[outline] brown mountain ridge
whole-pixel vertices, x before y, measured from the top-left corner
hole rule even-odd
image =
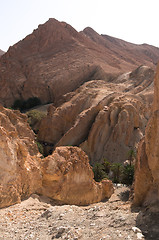
[[[64,94],[75,90],[85,82],[94,79],[101,79],[110,80],[115,75],[133,70],[140,65],[145,65],[154,68],[159,57],[159,48],[148,45],[136,45],[105,35],[100,35],[90,28],[86,28],[83,32],[78,32],[65,22],[60,22],[54,19],[49,19],[45,24],[41,25],[24,39],[13,46],[9,48],[8,52],[3,55],[0,60],[0,86],[1,90],[0,97],[0,102],[6,106],[11,106],[16,99],[23,99],[25,100],[31,97],[38,97],[44,103],[52,102],[57,103]]]
[[[2,56],[5,52],[0,49],[0,56]]]

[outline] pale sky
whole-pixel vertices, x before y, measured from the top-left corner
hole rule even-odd
[[[139,44],[146,43],[159,47],[159,0],[97,0],[99,1],[91,0],[18,0],[0,0],[0,49],[6,51],[7,51],[8,47],[23,39],[41,24],[45,23],[50,18],[55,18],[60,21],[65,21],[78,31],[82,30],[87,26],[91,27],[100,34],[105,34],[125,40],[130,42]]]

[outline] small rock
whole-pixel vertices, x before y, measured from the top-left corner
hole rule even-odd
[[[132,227],[133,232],[136,233],[141,233],[141,230],[140,229],[136,227]]]
[[[137,233],[137,239],[143,239],[144,237],[142,233]]]

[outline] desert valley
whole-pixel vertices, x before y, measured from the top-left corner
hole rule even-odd
[[[9,48],[6,53],[0,50],[0,191],[0,239],[40,239],[76,239],[89,240],[140,239],[155,240],[159,239],[158,219],[159,215],[159,127],[159,65],[159,48],[146,44],[138,45],[106,35],[100,35],[89,26],[79,33],[67,23],[51,18],[45,24],[41,25],[24,39]]]

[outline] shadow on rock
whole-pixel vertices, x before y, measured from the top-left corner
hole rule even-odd
[[[145,240],[159,240],[159,212],[153,212],[148,209],[143,209],[138,215],[136,221],[136,225],[142,232],[145,237]]]
[[[129,200],[130,190],[126,190],[122,192],[119,194],[119,196],[120,200],[124,202],[127,202]]]

